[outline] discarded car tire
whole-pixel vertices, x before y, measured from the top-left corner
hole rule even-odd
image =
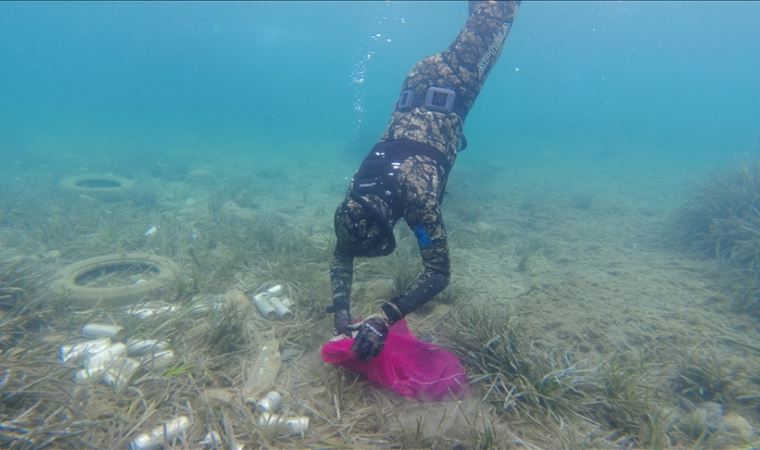
[[[100,174],[96,175],[83,175],[68,177],[61,181],[61,187],[66,191],[74,193],[98,197],[115,198],[128,193],[133,189],[135,182],[129,179],[109,174]]]
[[[96,306],[105,307],[117,307],[159,297],[167,291],[175,287],[179,271],[173,262],[160,256],[142,253],[126,253],[122,254],[112,254],[79,261],[64,267],[51,285],[53,292],[60,303],[87,308]],[[109,274],[130,269],[150,273],[150,277],[142,278],[131,284],[102,287],[86,286],[85,282],[89,279],[95,279],[99,275]]]

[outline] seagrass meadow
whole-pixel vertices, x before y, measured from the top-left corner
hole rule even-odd
[[[15,449],[127,449],[142,434],[159,429],[154,448],[696,449],[760,448],[760,162],[756,108],[760,102],[757,19],[760,2],[523,2],[500,59],[467,119],[468,148],[458,156],[442,206],[451,255],[452,281],[444,291],[407,318],[414,335],[451,350],[464,364],[470,384],[467,395],[434,403],[407,399],[319,359],[321,346],[333,336],[329,268],[334,242],[333,215],[359,162],[382,133],[405,73],[417,60],[447,47],[467,17],[465,2],[0,3],[0,345],[0,447]],[[375,312],[378,300],[400,293],[422,269],[416,239],[403,222],[396,226],[397,251],[387,257],[356,260],[351,313],[362,318]],[[118,327],[113,343],[160,342],[166,358],[145,358],[123,378],[91,374],[63,350],[86,339],[81,328],[94,323]],[[298,433],[270,426],[250,400],[250,387],[260,381],[251,369],[267,345],[276,347],[276,369],[268,386],[282,394],[282,415],[309,421]],[[279,284],[293,316],[275,321],[261,316],[250,298]],[[181,417],[184,430],[172,438],[163,424]]]

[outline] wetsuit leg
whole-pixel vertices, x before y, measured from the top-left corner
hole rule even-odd
[[[429,87],[433,86],[453,89],[461,106],[458,111],[465,115],[469,111],[500,54],[518,8],[519,2],[507,1],[470,1],[469,5],[470,15],[465,25],[448,49],[424,59],[416,64],[406,77],[402,90],[413,90],[416,98],[424,98]],[[455,112],[446,113],[429,111],[423,107],[413,107],[410,111],[395,111],[381,140],[406,139],[425,143],[443,152],[453,164],[462,137],[464,118]]]
[[[470,1],[470,15],[463,29],[447,50],[424,59],[415,65],[405,80],[403,90],[413,90],[416,96],[424,96],[430,86],[450,88],[455,91],[460,107],[449,113],[429,111],[424,106],[394,113],[382,140],[404,139],[422,142],[439,150],[453,163],[462,138],[464,118],[474,102],[499,55],[512,24],[519,2],[492,2]],[[445,182],[449,175],[428,157],[417,156],[404,160],[399,177],[399,194],[405,207],[404,219],[417,236],[424,270],[406,290],[382,307],[390,321],[395,321],[420,307],[445,288],[450,280],[450,264],[446,233],[440,208]]]

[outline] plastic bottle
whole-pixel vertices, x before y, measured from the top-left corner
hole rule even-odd
[[[128,384],[136,371],[140,368],[140,364],[138,361],[131,358],[120,358],[108,367],[100,380],[107,385],[111,386],[114,390],[119,391]]]
[[[248,364],[245,368],[245,381],[242,392],[244,400],[255,405],[258,398],[273,387],[281,365],[281,357],[278,342],[274,340],[268,340],[261,343],[259,351],[253,362]]]

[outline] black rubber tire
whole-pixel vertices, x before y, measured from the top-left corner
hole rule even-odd
[[[157,298],[175,286],[179,273],[178,267],[171,260],[155,255],[143,253],[125,253],[123,254],[112,254],[91,258],[73,263],[65,267],[59,272],[59,276],[51,284],[51,288],[59,303],[80,307],[88,308],[97,306],[111,308]],[[97,270],[107,270],[116,266],[140,264],[150,267],[156,274],[141,284],[111,287],[89,287],[78,284],[79,280],[87,274]]]
[[[95,175],[82,175],[69,177],[62,180],[60,184],[63,189],[69,192],[99,197],[112,198],[116,198],[124,195],[132,191],[135,183],[133,180],[109,174],[97,174]]]

